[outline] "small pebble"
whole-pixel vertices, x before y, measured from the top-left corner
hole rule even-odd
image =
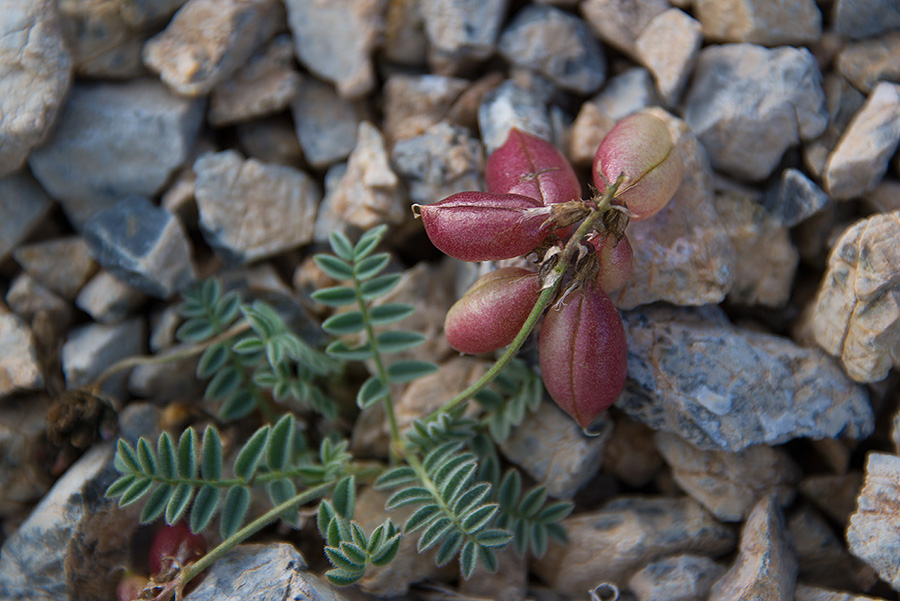
[[[487,154],[491,153],[504,143],[511,129],[515,128],[547,140],[553,140],[553,131],[547,106],[538,95],[517,85],[512,80],[507,80],[498,87],[485,94],[478,109],[478,122],[481,135]]]
[[[44,286],[71,301],[87,281],[98,269],[96,262],[90,257],[88,243],[81,237],[75,235],[21,246],[13,253],[17,263],[27,272]],[[61,256],[65,258],[64,262],[60,260]]]
[[[726,568],[708,557],[688,554],[670,556],[649,564],[634,575],[629,582],[629,588],[635,595],[638,601],[692,601],[706,598],[713,584],[726,572]]]
[[[93,318],[96,322],[110,324],[117,323],[134,314],[143,305],[147,298],[142,292],[125,283],[107,271],[100,270],[81,290],[75,300],[75,305]]]
[[[830,197],[800,170],[793,168],[784,169],[780,176],[767,190],[763,203],[764,208],[779,222],[786,227],[793,227],[823,209],[830,201]]]
[[[118,361],[127,357],[142,354],[145,346],[146,328],[142,318],[135,317],[117,324],[100,324],[92,323],[77,327],[69,332],[61,351],[62,368],[68,388],[73,388],[90,386],[106,369]],[[124,370],[109,378],[102,387],[102,391],[119,399],[125,398],[128,370]]]
[[[581,13],[590,26],[595,30],[603,42],[628,55],[633,56],[635,43],[639,36],[652,19],[662,13],[669,8],[668,0],[644,0],[637,2],[633,0],[584,0],[579,7]]]
[[[8,313],[0,313],[0,398],[4,397],[16,392],[28,390],[38,390],[44,386],[43,370],[38,360],[34,337],[26,323],[16,315]]]
[[[661,98],[666,106],[677,106],[696,61],[702,40],[700,23],[679,9],[672,8],[654,17],[643,30],[635,42],[635,55],[652,73]]]

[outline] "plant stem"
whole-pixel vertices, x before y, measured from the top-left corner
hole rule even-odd
[[[179,577],[181,588],[219,559],[230,550],[278,518],[286,511],[315,499],[327,493],[336,483],[328,482],[306,490],[281,503],[252,521],[223,541],[196,562],[184,568]]]

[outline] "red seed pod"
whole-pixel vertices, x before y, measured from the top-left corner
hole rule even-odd
[[[615,235],[608,232],[591,237],[588,241],[596,250],[599,261],[599,271],[596,282],[605,293],[610,294],[623,288],[630,279],[633,272],[633,251],[629,240],[626,235],[617,241]]]
[[[614,403],[624,387],[627,368],[627,353],[625,333],[621,318],[609,297],[598,286],[573,292],[558,307],[552,307],[546,314],[539,337],[539,360],[544,384],[555,402],[585,428],[600,414]]]
[[[179,522],[173,525],[164,525],[154,535],[151,542],[149,554],[149,567],[151,575],[158,575],[175,566],[182,566],[194,562],[205,554],[207,549],[205,538],[200,534],[193,534],[186,522]]]
[[[486,163],[485,177],[488,193],[514,193],[537,199],[546,205],[581,199],[581,186],[568,160],[555,146],[541,138],[513,128],[509,133],[505,142],[491,154]]]
[[[480,277],[450,309],[445,318],[444,331],[449,344],[458,351],[470,354],[486,353],[510,344],[523,325],[538,299],[540,292],[539,275],[524,268],[506,267],[491,272]]]
[[[656,214],[668,203],[680,185],[683,177],[683,163],[680,152],[676,148],[668,127],[662,120],[648,113],[635,113],[620,120],[602,141],[595,156],[592,173],[594,182],[598,190],[604,190],[606,186],[604,179],[613,184],[622,173],[627,178],[615,194],[615,202],[627,206],[634,220],[646,219]]]
[[[550,233],[552,227],[548,219],[551,211],[535,199],[515,194],[495,194],[479,192],[460,192],[431,205],[414,205],[422,219],[428,237],[436,247],[447,255],[466,261],[480,261],[508,259],[524,255],[536,248]]]

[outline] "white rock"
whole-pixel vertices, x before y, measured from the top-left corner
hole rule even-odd
[[[41,367],[37,357],[34,338],[31,331],[21,318],[13,314],[5,313],[0,313],[0,398],[19,391],[40,389],[44,383]]]
[[[865,482],[858,498],[858,506],[856,512],[851,516],[847,532],[847,540],[850,552],[863,560],[877,571],[879,575],[895,589],[900,589],[900,527],[898,514],[896,508],[900,487],[900,456],[873,452],[868,455],[865,470]]]

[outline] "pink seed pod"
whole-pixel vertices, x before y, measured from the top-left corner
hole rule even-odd
[[[485,177],[488,193],[511,193],[523,195],[540,201],[545,205],[581,199],[581,186],[568,160],[558,149],[546,140],[513,128],[509,133],[505,142],[491,154],[486,163]]]
[[[596,281],[600,288],[609,295],[621,290],[630,279],[633,272],[633,251],[628,236],[623,236],[619,241],[612,233],[607,232],[593,236],[588,241],[596,250],[599,261],[599,271]]]
[[[538,299],[540,292],[539,274],[523,268],[505,267],[491,272],[480,277],[450,309],[445,318],[444,331],[449,344],[458,351],[470,354],[479,354],[489,352],[510,344],[523,325]]]
[[[646,113],[635,113],[620,120],[602,141],[595,156],[592,172],[595,185],[599,191],[606,188],[605,180],[613,184],[622,173],[626,178],[615,195],[615,202],[627,206],[634,220],[643,220],[655,215],[668,203],[680,185],[683,177],[683,161],[680,153],[676,148],[668,127],[661,119]]]
[[[151,541],[148,561],[151,575],[159,575],[175,566],[184,566],[194,562],[206,553],[207,547],[204,535],[192,533],[187,523],[182,521],[172,525],[163,525],[154,535]]]
[[[623,389],[627,370],[627,353],[625,333],[621,318],[609,297],[598,286],[573,292],[560,303],[561,307],[554,306],[546,314],[539,337],[539,360],[544,383],[553,400],[586,429],[594,419],[614,403]]]
[[[418,210],[429,238],[436,247],[447,255],[466,261],[480,261],[508,259],[524,255],[536,248],[550,233],[552,226],[548,220],[551,210],[532,198],[515,194],[495,194],[479,192],[460,192],[431,205],[414,205],[414,210]]]

